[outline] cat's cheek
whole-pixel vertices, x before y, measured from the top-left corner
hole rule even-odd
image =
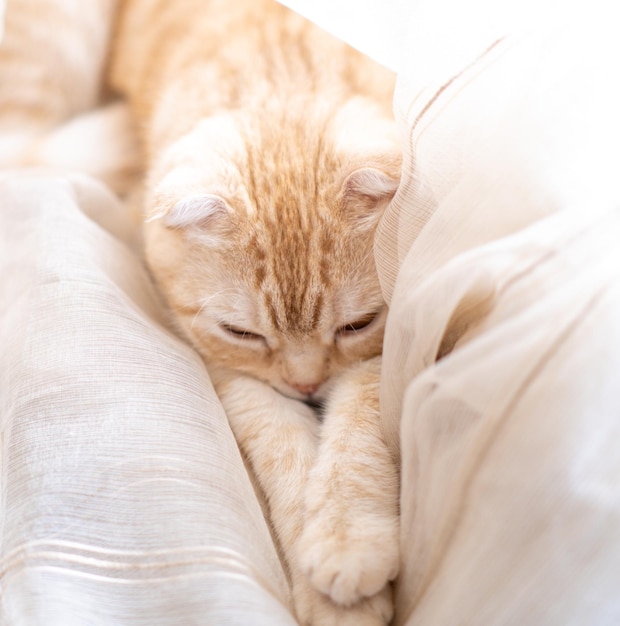
[[[247,374],[277,389],[281,381],[276,368],[273,367],[272,357],[267,348],[253,347],[247,347],[222,339],[218,334],[205,332],[198,339],[195,334],[190,340],[208,367],[213,366],[222,367]]]
[[[343,338],[337,341],[337,347],[338,361],[341,365],[343,369],[353,364],[373,358],[382,354],[383,338],[383,329],[367,337],[361,337],[357,339]]]

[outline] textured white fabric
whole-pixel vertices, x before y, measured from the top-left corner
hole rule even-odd
[[[12,173],[0,176],[0,416],[1,420],[0,623],[4,626],[145,625],[236,624],[290,625],[295,623],[287,609],[287,587],[271,538],[225,417],[198,356],[166,330],[164,314],[140,261],[130,248],[133,233],[118,202],[93,180]],[[94,219],[111,226],[107,232]]]
[[[401,412],[403,568],[398,589],[398,624],[616,624],[620,619],[620,598],[616,590],[620,564],[620,461],[617,454],[620,437],[620,398],[616,379],[620,370],[620,288],[619,217],[615,209],[600,217],[568,220],[558,214],[508,240],[503,240],[455,259],[417,289],[399,277],[390,343],[385,373],[406,370]],[[453,332],[462,338],[453,352],[433,365],[442,342]],[[468,317],[474,328],[458,327]]]
[[[620,166],[620,92],[617,79],[620,50],[610,3],[578,4],[432,0],[416,2],[406,57],[398,80],[395,107],[403,135],[405,166],[400,188],[381,225],[376,247],[379,274],[391,307],[386,334],[381,402],[386,435],[402,463],[402,569],[397,589],[397,623],[409,626],[494,625],[608,625],[620,623],[620,399],[617,380],[620,369],[620,194],[617,183]]]

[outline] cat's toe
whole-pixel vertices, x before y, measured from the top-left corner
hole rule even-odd
[[[382,590],[388,581],[396,577],[399,561],[397,527],[386,520],[383,524],[366,524],[360,519],[360,527],[338,528],[338,524],[325,525],[319,515],[313,519],[309,520],[299,543],[300,559],[303,570],[317,589],[331,597],[334,602],[346,606],[352,605],[363,598],[373,596]]]

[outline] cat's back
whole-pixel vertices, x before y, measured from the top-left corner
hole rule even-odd
[[[199,100],[202,114],[251,105],[253,100],[305,93],[347,92],[373,96],[388,103],[394,82],[390,73],[274,0],[149,0],[126,0],[121,5],[111,67],[111,82],[130,97],[140,117],[149,118],[165,90],[176,94],[175,106],[192,105],[192,100]]]

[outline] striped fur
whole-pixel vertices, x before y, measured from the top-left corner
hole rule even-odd
[[[8,0],[6,41],[0,47],[0,166],[30,163],[83,167],[125,192],[138,165],[144,168],[144,229],[146,261],[169,304],[178,328],[204,358],[241,449],[265,494],[271,522],[290,577],[297,616],[303,625],[371,625],[386,624],[392,613],[389,583],[398,568],[398,477],[380,432],[378,397],[380,358],[386,310],[374,267],[373,240],[376,225],[399,180],[400,152],[391,112],[392,74],[271,0],[120,0],[116,17],[114,0]],[[128,103],[89,113],[115,91]],[[322,425],[306,404],[307,399],[325,403]],[[40,26],[53,21],[58,26],[53,32]],[[98,160],[87,155],[96,144]],[[110,55],[106,66],[105,47],[109,39]]]

